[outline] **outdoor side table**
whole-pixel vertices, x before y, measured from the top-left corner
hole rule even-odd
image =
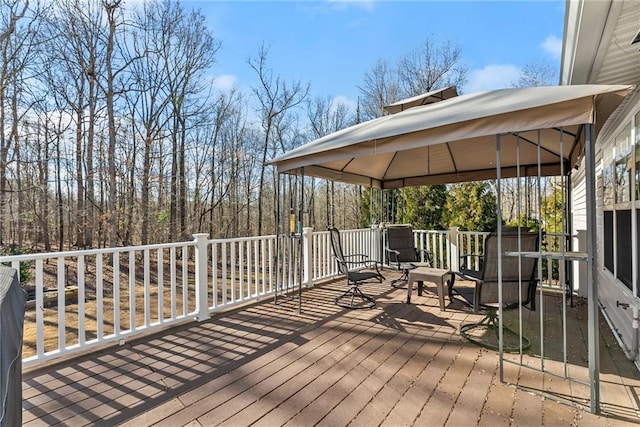
[[[420,268],[413,269],[409,271],[408,281],[407,302],[410,305],[413,286],[413,282],[418,282],[418,295],[421,296],[423,288],[423,282],[426,281],[434,283],[436,285],[439,301],[441,311],[445,311],[445,292],[444,283],[450,278],[451,274],[448,270],[428,267],[418,267]]]

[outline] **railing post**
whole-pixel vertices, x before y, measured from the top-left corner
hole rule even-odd
[[[383,246],[382,237],[383,235],[381,226],[383,224],[372,224],[370,228],[371,228],[372,232],[372,239],[369,256],[370,259],[375,260],[381,263],[381,265],[384,265],[384,258],[382,250]]]
[[[313,227],[304,227],[302,234],[303,256],[303,286],[309,287],[313,287],[312,274],[314,262],[312,250],[312,237]]]
[[[203,321],[209,319],[208,298],[207,267],[207,263],[208,259],[207,255],[208,247],[208,233],[193,234],[195,241],[195,272],[196,302],[197,311],[196,320],[199,321]]]
[[[448,236],[450,251],[449,270],[454,271],[459,271],[459,254],[458,241],[459,227],[453,226],[449,228]]]

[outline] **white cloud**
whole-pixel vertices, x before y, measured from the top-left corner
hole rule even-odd
[[[540,45],[545,52],[555,59],[560,58],[562,51],[562,40],[554,35],[549,35]]]
[[[360,7],[368,11],[373,10],[374,6],[374,0],[326,0],[332,7],[337,10],[342,10],[346,9],[350,6]]]
[[[521,71],[519,67],[510,64],[504,65],[499,65],[495,64],[486,66],[484,68],[471,70],[469,74],[469,81],[465,87],[464,93],[471,93],[483,91],[510,87],[513,82],[516,81]]]
[[[340,104],[342,104],[349,108],[350,112],[355,112],[357,108],[357,102],[345,96],[341,95],[340,95],[333,98],[332,103],[334,107]]]
[[[222,91],[227,91],[232,89],[235,85],[237,81],[237,76],[230,74],[224,74],[214,78],[212,85],[216,88]]]

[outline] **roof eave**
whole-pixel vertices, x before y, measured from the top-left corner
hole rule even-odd
[[[592,84],[597,83],[595,79],[611,39],[615,24],[621,12],[623,2],[608,0],[597,1],[577,0],[567,0],[565,11],[565,20],[560,79],[560,85]]]

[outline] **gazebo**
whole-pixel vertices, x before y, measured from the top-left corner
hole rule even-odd
[[[394,104],[395,113],[350,127],[310,142],[271,160],[278,173],[299,176],[312,176],[382,189],[496,179],[499,213],[501,205],[500,191],[502,178],[513,178],[559,176],[569,180],[571,171],[583,158],[586,163],[587,249],[585,253],[575,253],[570,246],[559,253],[538,252],[535,257],[557,259],[561,262],[579,261],[587,264],[589,355],[589,379],[591,390],[591,412],[600,412],[598,340],[598,288],[594,261],[597,255],[595,204],[595,169],[594,142],[601,127],[630,91],[632,87],[617,85],[581,85],[506,89],[457,96],[449,88],[434,103],[433,93]],[[497,234],[499,243],[501,238],[501,218],[498,214]],[[424,105],[415,99],[428,99],[431,103]],[[563,230],[567,237],[571,238],[572,230]],[[500,346],[501,372],[504,357]]]

